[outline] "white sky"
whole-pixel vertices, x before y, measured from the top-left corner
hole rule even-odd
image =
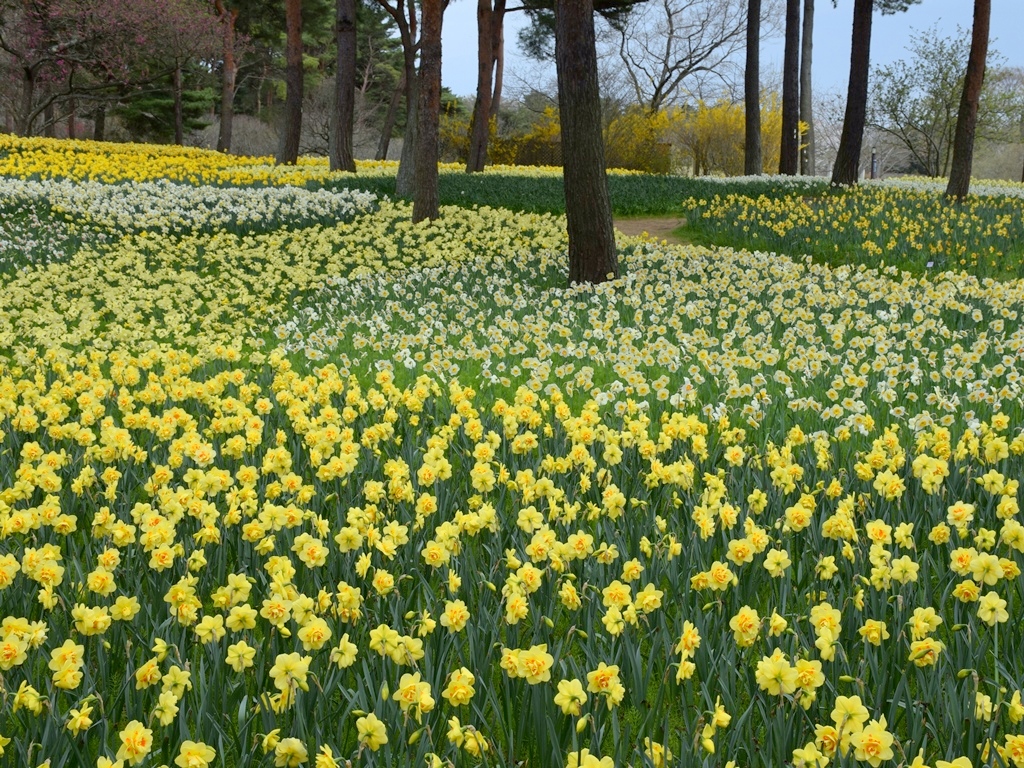
[[[884,64],[902,58],[915,30],[925,30],[935,23],[943,36],[955,35],[958,25],[969,35],[972,22],[973,0],[923,0],[905,13],[887,16],[876,13],[873,23],[872,48],[872,64]],[[834,9],[831,0],[816,0],[814,43],[814,82],[816,90],[845,90],[849,69],[850,40],[853,0],[838,0],[838,7]],[[453,0],[445,15],[443,30],[442,78],[444,84],[459,96],[473,96],[476,86],[476,2],[472,0]],[[992,0],[992,47],[1005,57],[1008,66],[1024,66],[1024,50],[1015,39],[1024,28],[1024,0]],[[536,64],[520,56],[517,49],[517,31],[524,23],[522,13],[511,13],[506,18],[506,87],[514,87],[516,82],[526,79],[544,88],[545,80],[554,81],[553,66],[547,71],[538,71]],[[782,71],[782,40],[776,39],[762,42],[761,64],[764,71]]]

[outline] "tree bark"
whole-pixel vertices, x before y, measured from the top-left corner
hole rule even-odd
[[[501,22],[495,28],[494,53],[495,57],[494,82],[489,119],[496,119],[500,107],[503,89],[504,53],[504,27],[503,23],[505,0],[500,0],[503,9]]]
[[[866,118],[870,57],[870,45],[873,5],[873,0],[855,0],[854,9],[851,54],[851,63],[843,128],[831,180],[832,185],[855,185],[859,179],[860,159]]]
[[[94,141],[105,141],[106,104],[100,102],[96,107],[93,113],[93,135],[92,137]]]
[[[477,9],[478,49],[478,70],[476,98],[470,124],[470,142],[466,173],[482,172],[486,163],[487,146],[489,135],[489,119],[491,102],[493,95],[493,83],[492,79],[494,59],[491,28],[494,12],[492,8],[491,0],[478,0]]]
[[[336,26],[337,48],[336,73],[336,110],[333,122],[332,140],[330,148],[330,170],[355,172],[353,141],[356,65],[356,0],[336,0]]]
[[[397,113],[398,107],[406,89],[405,84],[405,76],[403,72],[392,96],[387,113],[386,113],[375,158],[377,160],[385,160],[387,157],[392,133],[397,117]]]
[[[495,0],[493,7],[490,0],[478,0],[477,14],[478,28],[478,75],[476,99],[470,125],[470,144],[467,165],[467,172],[482,172],[487,162],[487,151],[490,132],[490,120],[494,113],[493,102],[496,86],[494,79],[495,66],[499,56],[498,48],[500,45],[505,7],[505,0]]]
[[[22,70],[21,97],[21,106],[16,122],[16,131],[18,135],[26,137],[31,135],[32,127],[33,106],[35,95],[35,72],[33,68],[25,66]]]
[[[222,55],[223,63],[220,118],[217,146],[217,151],[227,153],[231,151],[234,112],[233,107],[238,66],[235,54],[235,27],[238,15],[238,9],[227,10],[221,0],[216,0],[215,7],[223,25],[223,48]]]
[[[406,124],[403,136],[403,141],[398,170],[396,176],[396,196],[404,198],[411,197],[414,192],[416,173],[416,146],[418,122],[418,77],[415,73],[411,77],[407,74],[406,79],[405,99],[406,103]]]
[[[442,49],[441,36],[444,7],[444,0],[423,0],[421,10],[420,62],[415,166],[416,170],[412,219],[414,223],[427,219],[436,219],[439,214],[438,170],[439,150],[439,129]]]
[[[619,274],[605,165],[593,11],[593,0],[555,0],[555,44],[568,238],[569,282],[600,283]]]
[[[408,17],[398,16],[401,21],[399,27],[403,46],[406,111],[406,123],[403,139],[402,151],[396,176],[396,196],[408,198],[414,194],[416,173],[416,154],[415,150],[418,125],[418,77],[416,69],[416,57],[418,30],[415,2],[408,2]]]
[[[760,175],[763,171],[761,138],[759,55],[761,0],[748,0],[744,86],[745,121],[744,168],[745,175]]]
[[[47,101],[43,111],[43,136],[50,138],[54,138],[56,134],[55,131],[55,120],[54,105],[49,93],[46,93]]]
[[[277,159],[279,164],[295,164],[298,159],[301,134],[303,89],[302,0],[285,0],[286,36],[286,91],[284,115],[284,127],[280,153]]]
[[[799,91],[800,69],[799,63],[800,9],[801,0],[787,0],[786,7],[785,38],[783,73],[781,143],[780,154],[780,173],[786,175],[796,175],[799,163]]]
[[[812,60],[813,36],[814,0],[804,0],[801,48],[800,73],[800,121],[807,126],[802,137],[801,162],[801,175],[816,176],[816,155],[812,92]]]
[[[174,143],[179,146],[183,145],[184,141],[184,129],[182,73],[180,63],[177,63],[172,73],[173,109],[174,131]]]
[[[77,138],[77,102],[72,85],[74,80],[75,71],[72,67],[69,77],[68,89],[72,92],[67,101],[67,138],[73,140]]]
[[[953,156],[950,177],[946,192],[948,198],[963,199],[969,191],[978,108],[985,74],[990,24],[991,0],[975,0],[971,48],[968,59],[965,79],[959,108],[953,145]]]

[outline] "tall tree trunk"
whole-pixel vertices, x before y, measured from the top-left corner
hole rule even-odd
[[[816,155],[812,92],[812,65],[814,0],[804,0],[800,68],[800,121],[806,126],[801,143],[801,175],[816,176],[815,165]]]
[[[102,102],[97,104],[93,114],[93,135],[92,137],[94,141],[105,141],[105,135],[106,111],[106,105]]]
[[[500,108],[503,88],[504,54],[504,26],[503,22],[505,5],[505,0],[500,0],[502,11],[501,21],[494,27],[495,37],[493,45],[495,59],[494,72],[494,81],[489,118],[496,119]]]
[[[555,4],[556,60],[568,237],[569,282],[600,283],[619,274],[605,164],[593,12],[593,0],[557,0]]]
[[[77,116],[77,101],[73,93],[73,89],[75,70],[73,66],[69,75],[68,85],[69,91],[72,91],[72,95],[67,99],[67,138],[72,140],[77,138],[77,128],[76,124]]]
[[[418,30],[415,2],[408,2],[408,17],[404,17],[400,29],[403,46],[406,111],[406,123],[401,154],[396,179],[396,196],[408,198],[414,194],[416,173],[416,140],[418,125],[418,77],[416,69],[416,57]]]
[[[490,120],[494,112],[493,103],[495,88],[493,77],[495,65],[498,60],[498,46],[500,45],[505,7],[505,0],[495,0],[492,8],[491,0],[478,0],[477,16],[478,26],[478,74],[476,99],[470,125],[470,144],[467,165],[467,172],[481,172],[487,161],[487,149],[490,131]]]
[[[341,170],[352,172],[356,171],[353,149],[353,138],[356,68],[356,0],[336,0],[336,26],[337,48],[336,73],[336,109],[332,126],[332,139],[330,149],[330,170]]]
[[[990,24],[991,0],[974,0],[974,10],[972,39],[954,137],[952,166],[946,193],[947,197],[961,199],[968,194],[972,167],[975,133],[980,96],[985,74]]]
[[[286,36],[286,91],[282,143],[277,162],[283,164],[295,164],[298,159],[300,145],[302,118],[303,84],[302,13],[302,0],[285,0]]]
[[[439,214],[438,168],[439,152],[439,131],[442,45],[441,36],[445,0],[423,0],[421,7],[420,67],[419,77],[416,152],[415,164],[416,170],[412,221],[417,222],[427,219],[436,219]]]
[[[744,170],[745,175],[760,175],[763,170],[761,138],[759,53],[761,0],[748,0],[747,17],[744,87],[745,119]]]
[[[405,92],[405,77],[404,71],[395,88],[385,117],[377,150],[375,156],[375,160],[385,160],[387,157],[392,133],[397,117],[398,107]]]
[[[18,135],[25,137],[32,135],[33,109],[35,94],[35,69],[26,66],[22,70],[21,108],[16,121]]]
[[[785,40],[783,72],[781,144],[780,153],[780,173],[786,175],[796,175],[799,163],[799,87],[800,73],[799,60],[800,8],[801,0],[787,0],[786,5]]]
[[[54,104],[51,98],[48,87],[45,94],[47,100],[43,111],[43,136],[50,138],[55,138],[55,121]]]
[[[476,97],[470,123],[470,140],[466,171],[470,173],[483,171],[486,161],[487,146],[489,135],[489,119],[493,88],[492,80],[494,57],[492,42],[491,26],[493,14],[491,0],[478,0],[477,7],[478,52],[477,61],[478,67]]]
[[[873,0],[855,0],[854,7],[850,72],[843,128],[831,180],[832,185],[856,185],[859,177],[860,159],[866,118],[870,57],[870,45],[873,5]]]
[[[221,104],[217,148],[219,152],[227,153],[231,151],[234,112],[233,107],[238,66],[235,54],[235,27],[238,15],[238,9],[226,9],[221,0],[216,0],[215,7],[223,26],[223,47],[222,54],[223,66],[221,90]]]
[[[406,102],[406,123],[398,171],[396,177],[396,195],[400,197],[409,197],[413,195],[416,173],[416,155],[415,151],[418,123],[418,77],[413,69],[412,75],[406,74],[405,98]]]
[[[184,142],[183,87],[182,82],[182,75],[180,63],[176,63],[172,76],[173,104],[174,136],[174,144],[181,146]]]

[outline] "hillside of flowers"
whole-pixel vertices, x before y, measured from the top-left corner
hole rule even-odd
[[[807,257],[620,239],[623,278],[600,286],[568,286],[564,219],[494,207],[447,207],[438,221],[412,226],[409,205],[348,187],[312,160],[285,171],[198,150],[5,139],[0,165],[0,607],[0,765],[58,768],[428,766],[791,768],[1024,768],[1024,537],[1019,482],[1024,470],[1024,281],[815,263]]]

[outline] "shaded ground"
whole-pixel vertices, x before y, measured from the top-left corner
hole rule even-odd
[[[615,229],[626,235],[635,236],[646,234],[652,239],[663,240],[675,244],[685,244],[687,241],[673,234],[674,230],[686,224],[686,218],[679,216],[669,216],[665,217],[625,218],[617,218],[614,222]]]

